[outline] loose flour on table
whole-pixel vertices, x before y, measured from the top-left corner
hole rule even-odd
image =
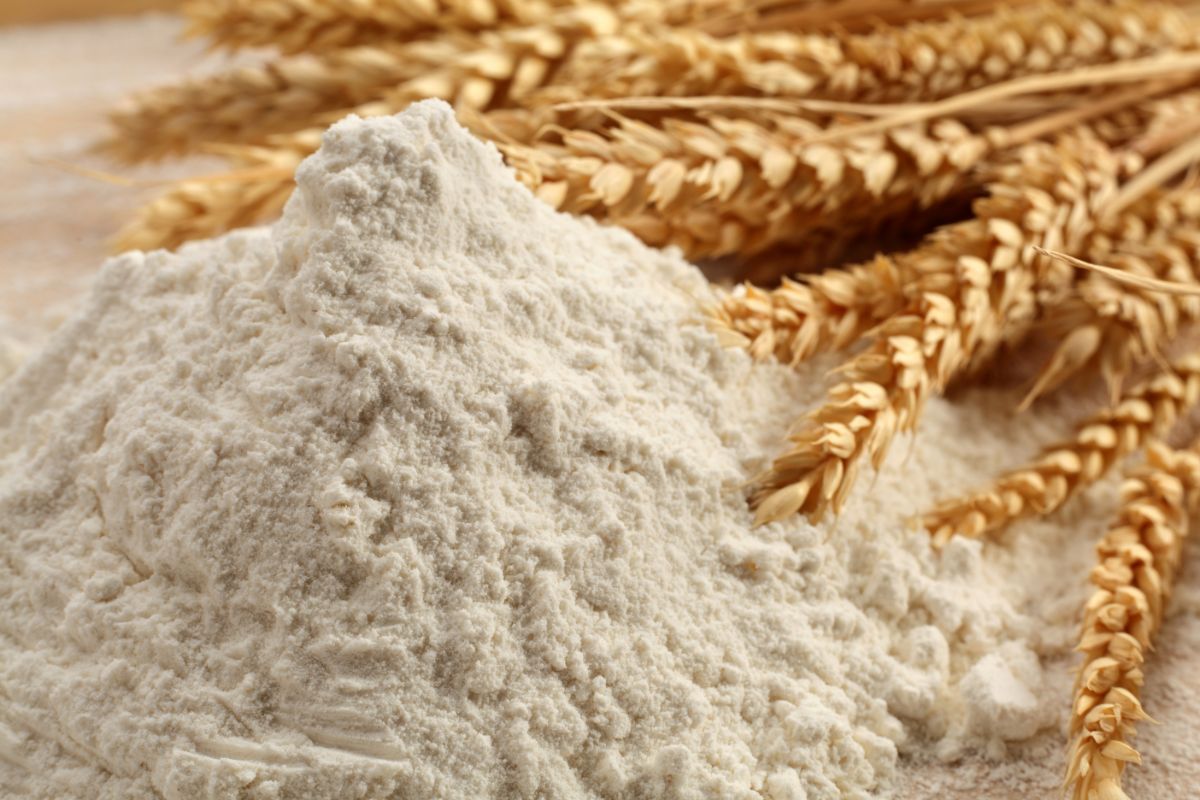
[[[798,521],[751,529],[743,488],[796,411],[820,392],[820,373],[751,365],[743,354],[722,352],[697,320],[710,291],[696,269],[621,232],[552,212],[516,183],[493,150],[459,129],[446,105],[427,101],[394,118],[342,121],[298,173],[298,190],[278,225],[165,252],[128,254],[106,264],[85,307],[0,387],[0,795],[37,798],[849,798],[888,795],[900,753],[991,748],[1059,723],[1065,679],[1046,675],[1039,654],[1063,651],[1082,584],[1049,590],[1057,575],[1010,586],[1020,553],[985,558],[980,542],[952,542],[939,559],[903,522],[946,483],[936,475],[982,476],[996,467],[985,458],[917,446],[906,465],[901,452],[833,530]],[[938,402],[928,412],[929,441],[951,441],[976,424]],[[1055,628],[1021,603],[1033,595],[1062,609]]]

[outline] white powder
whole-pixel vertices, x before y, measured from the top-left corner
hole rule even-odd
[[[699,273],[676,256],[648,250],[625,233],[553,213],[516,184],[493,151],[457,128],[446,105],[429,101],[395,118],[340,123],[298,174],[299,189],[279,224],[166,253],[130,254],[106,264],[84,309],[0,387],[0,794],[34,798],[863,798],[890,793],[900,752],[951,758],[974,747],[1002,756],[1005,743],[1061,723],[1068,675],[1045,670],[1038,656],[1066,651],[1083,584],[1060,578],[1088,547],[1060,547],[1056,568],[1031,566],[1041,541],[987,553],[979,542],[953,542],[938,559],[904,521],[935,495],[997,469],[986,455],[918,444],[908,457],[899,446],[878,485],[863,485],[834,531],[795,521],[752,530],[742,490],[798,409],[820,396],[819,368],[802,375],[720,351],[696,319],[709,291]],[[963,414],[935,401],[924,425],[930,442],[1032,443],[1049,432],[1045,423],[985,431],[986,408]]]

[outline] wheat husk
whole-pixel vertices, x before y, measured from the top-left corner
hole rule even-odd
[[[144,160],[196,151],[212,143],[261,143],[266,136],[327,125],[349,113],[382,114],[397,112],[415,100],[438,96],[466,109],[486,109],[516,102],[548,79],[556,65],[579,40],[614,32],[618,20],[607,6],[594,3],[560,11],[546,21],[526,26],[472,33],[452,31],[428,40],[358,47],[314,55],[297,55],[145,92],[111,115],[113,132],[106,149],[125,160]]]
[[[231,49],[269,47],[287,54],[327,51],[347,47],[401,43],[453,31],[468,32],[541,24],[561,9],[590,4],[595,0],[187,0],[182,8],[189,21],[188,35],[209,38],[214,44]],[[626,21],[654,25],[690,25],[725,15],[731,6],[723,0],[616,0],[603,3]],[[902,6],[905,0],[889,0],[893,5]]]
[[[292,136],[293,147],[240,148],[237,155],[243,165],[238,169],[216,175],[177,182],[156,199],[142,207],[114,239],[113,246],[117,251],[132,250],[173,249],[188,241],[211,237],[235,228],[256,224],[273,218],[280,212],[294,189],[294,174],[301,161],[317,147],[319,135],[317,141],[302,141],[300,136]]]
[[[976,218],[940,230],[910,256],[927,264],[926,276],[903,308],[874,330],[868,348],[839,367],[841,382],[831,390],[827,402],[808,414],[789,440],[789,447],[760,479],[752,497],[759,525],[802,512],[814,520],[842,506],[865,459],[878,470],[896,433],[914,429],[927,399],[945,388],[949,381],[1020,332],[1036,318],[1041,294],[1059,292],[1073,280],[1074,270],[1035,252],[1035,244],[1075,251],[1093,230],[1094,211],[1117,190],[1121,164],[1111,151],[1092,137],[1082,133],[1062,137],[1053,144],[1035,143],[1020,148],[1015,162],[996,169],[987,197],[975,203]]]
[[[314,52],[366,44],[396,43],[440,31],[479,31],[507,24],[529,24],[544,20],[555,8],[575,4],[567,0],[189,0],[182,6],[189,23],[188,35],[207,38],[216,44],[230,48],[271,47],[286,53]]]
[[[1138,700],[1145,678],[1142,666],[1163,619],[1165,609],[1180,562],[1189,519],[1200,499],[1200,458],[1194,450],[1175,450],[1157,443],[1148,449],[1146,463],[1130,474],[1121,489],[1121,506],[1116,522],[1097,546],[1099,562],[1090,577],[1096,589],[1086,606],[1079,647],[1084,656],[1076,679],[1070,726],[1072,740],[1065,783],[1074,800],[1127,797],[1121,787],[1123,771],[1130,764],[1140,764],[1140,755],[1131,744],[1137,722],[1150,718]]]
[[[1096,370],[1105,380],[1113,397],[1120,394],[1124,381],[1133,368],[1149,359],[1163,360],[1166,349],[1186,324],[1200,320],[1200,297],[1175,295],[1121,283],[1096,273],[1080,279],[1067,298],[1046,312],[1044,327],[1047,334],[1063,342],[1038,375],[1022,407],[1066,381],[1071,375]],[[1195,219],[1178,221],[1134,242],[1117,240],[1118,252],[1102,259],[1127,275],[1172,281],[1177,284],[1200,285],[1196,266],[1200,251],[1200,224]]]
[[[538,94],[533,101],[551,103],[603,97],[736,95],[787,96],[879,103],[930,101],[1025,75],[1066,70],[1195,46],[1195,37],[1174,7],[1159,4],[1082,2],[1064,6],[1053,4],[1000,9],[989,15],[882,29],[864,35],[799,33],[781,30],[722,39],[695,29],[635,28],[582,44],[562,68],[555,85]]]
[[[598,131],[580,129],[564,131],[558,142],[499,145],[521,180],[555,208],[625,226],[651,245],[677,245],[693,259],[735,254],[745,257],[785,243],[800,243],[815,231],[852,225],[935,204],[960,189],[969,170],[988,152],[988,140],[951,121],[905,128],[883,135],[855,138],[829,146],[808,146],[807,139],[825,129],[820,123],[794,116],[766,115],[763,121],[701,113],[696,119],[667,118],[650,122],[620,116],[612,127]]]
[[[785,278],[779,288],[768,292],[749,284],[740,285],[709,312],[709,325],[725,343],[746,348],[758,361],[772,357],[793,366],[820,352],[841,350],[858,340],[868,331],[901,309],[905,301],[905,286],[915,282],[917,277],[903,274],[904,263],[883,255],[865,263],[792,279]]]
[[[922,517],[922,524],[940,545],[954,535],[977,537],[998,531],[1020,518],[1051,513],[1084,488],[1096,482],[1124,458],[1170,430],[1171,426],[1200,400],[1200,355],[1193,354],[1181,359],[1130,388],[1119,400],[1079,424],[1072,439],[1045,448],[1035,460],[1000,477],[987,488],[941,503]]]

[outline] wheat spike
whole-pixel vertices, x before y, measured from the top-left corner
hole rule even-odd
[[[189,21],[188,34],[210,38],[217,44],[233,48],[250,47],[273,47],[285,53],[313,52],[365,44],[400,42],[436,31],[461,30],[484,30],[504,24],[529,24],[545,18],[556,8],[570,3],[558,0],[371,0],[189,0],[182,8]]]
[[[1039,256],[1032,246],[1054,243],[1054,249],[1076,250],[1091,232],[1095,210],[1116,191],[1121,162],[1103,145],[1085,134],[1060,138],[1054,145],[1036,143],[1019,148],[1017,161],[997,169],[987,197],[976,203],[976,218],[940,230],[911,256],[929,265],[905,306],[873,331],[871,345],[838,369],[843,381],[833,388],[826,403],[810,413],[789,440],[790,446],[759,481],[753,500],[760,525],[804,511],[814,520],[842,506],[864,458],[878,470],[896,432],[914,429],[926,400],[973,361],[993,353],[1012,332],[1036,317],[1040,295],[1059,291],[1073,280],[1072,269]]]
[[[563,10],[544,23],[476,33],[448,32],[437,38],[397,44],[358,47],[315,55],[299,55],[146,92],[110,116],[114,130],[107,149],[128,160],[141,160],[194,151],[212,143],[260,142],[264,136],[332,123],[352,110],[362,114],[394,113],[415,100],[437,96],[467,108],[481,109],[510,103],[545,82],[554,66],[579,39],[613,32],[618,20],[605,5],[591,4]]]
[[[207,178],[196,178],[176,183],[165,193],[142,208],[116,236],[114,245],[117,250],[174,248],[188,241],[211,237],[231,229],[255,224],[271,218],[280,212],[294,188],[294,174],[301,161],[317,147],[318,141],[301,141],[299,137],[293,137],[293,147],[240,148],[238,155],[244,166],[236,170]]]
[[[1189,518],[1200,498],[1200,457],[1193,451],[1177,451],[1157,443],[1148,449],[1146,464],[1129,475],[1121,490],[1121,507],[1115,524],[1096,547],[1099,561],[1090,578],[1096,588],[1087,605],[1078,649],[1084,656],[1076,681],[1070,729],[1072,738],[1066,780],[1074,800],[1128,800],[1120,784],[1126,765],[1140,763],[1140,756],[1130,743],[1137,722],[1149,718],[1138,700],[1144,680],[1142,664],[1163,618],[1164,610],[1180,561]]]
[[[590,0],[187,0],[183,10],[189,21],[188,35],[210,38],[215,44],[234,49],[250,47],[271,47],[288,54],[325,51],[364,45],[394,44],[434,36],[440,32],[459,31],[467,32],[539,24],[560,9],[587,4]],[[730,4],[724,0],[634,0],[604,3],[627,21],[659,25],[687,25],[729,12]]]
[[[1149,440],[1164,435],[1181,415],[1200,401],[1200,355],[1189,355],[1134,386],[1115,403],[1081,423],[1071,440],[1045,448],[1037,459],[1005,474],[985,489],[941,503],[923,517],[922,523],[940,545],[954,535],[977,537],[999,530],[1021,517],[1052,513],[1083,488],[1098,480],[1126,456],[1144,446]]]
[[[538,94],[536,101],[550,103],[600,97],[734,95],[796,96],[865,102],[914,102],[938,99],[1016,77],[1126,59],[1195,45],[1195,37],[1176,9],[1165,5],[1129,2],[1107,3],[1088,1],[1069,5],[1043,4],[999,10],[989,15],[888,28],[862,35],[779,32],[747,34],[723,40],[694,29],[634,28],[582,44],[564,64],[555,85]]]
[[[745,347],[758,360],[773,356],[783,363],[795,365],[819,352],[843,349],[900,309],[905,301],[905,286],[915,281],[915,276],[903,275],[903,261],[881,256],[864,264],[791,279],[785,278],[779,288],[768,292],[744,283],[710,310],[710,325],[724,341]]]
[[[910,209],[932,205],[960,188],[967,172],[989,151],[986,139],[949,120],[825,144],[805,142],[823,131],[820,124],[801,118],[768,115],[764,121],[703,114],[697,121],[671,117],[652,123],[621,117],[615,126],[602,130],[567,130],[559,143],[499,145],[523,182],[557,209],[594,216],[628,228],[652,245],[676,245],[693,258],[738,254],[745,257],[783,243],[800,243],[812,232],[859,224]]]
[[[1114,398],[1120,393],[1123,382],[1133,366],[1151,357],[1161,360],[1166,346],[1176,337],[1182,325],[1200,319],[1200,298],[1165,294],[1116,283],[1101,275],[1092,274],[1081,279],[1066,300],[1047,311],[1044,325],[1051,336],[1062,338],[1062,343],[1044,366],[1024,402],[1023,407],[1079,372],[1095,369],[1104,377]],[[1196,266],[1200,253],[1200,228],[1195,220],[1180,220],[1134,242],[1116,240],[1117,255],[1093,258],[1129,273],[1190,284],[1200,281]]]

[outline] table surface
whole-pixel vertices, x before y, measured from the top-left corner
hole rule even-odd
[[[0,188],[0,330],[0,336],[33,348],[70,312],[108,252],[110,238],[138,204],[154,194],[152,182],[217,167],[197,160],[133,169],[118,167],[88,152],[104,131],[104,111],[133,88],[220,66],[220,58],[204,55],[198,43],[179,43],[180,21],[168,15],[142,16],[0,29],[0,73],[6,76],[6,91],[0,94]],[[1183,723],[1200,713],[1200,681],[1193,666],[1200,663],[1200,615],[1188,612],[1168,621],[1163,646],[1156,653],[1145,701],[1163,724],[1146,728],[1139,738],[1148,765],[1130,771],[1126,787],[1141,800],[1200,797],[1200,788],[1180,794],[1181,787],[1200,787],[1200,763],[1186,757],[1188,743],[1177,740]],[[900,798],[1058,798],[1063,743],[1052,732],[1023,750],[1022,757],[996,766],[980,760],[947,765],[903,762]],[[88,175],[76,168],[113,171],[144,184],[125,187]],[[1200,608],[1194,587],[1188,607]],[[1200,558],[1192,557],[1191,567],[1200,567]]]

